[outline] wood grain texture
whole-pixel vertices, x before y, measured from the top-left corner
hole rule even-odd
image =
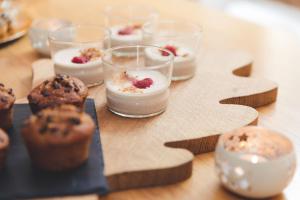
[[[250,52],[255,61],[252,70],[253,77],[266,77],[279,83],[280,87],[277,103],[270,106],[259,108],[260,116],[259,124],[286,134],[294,141],[299,159],[300,148],[299,125],[299,116],[300,110],[298,89],[300,85],[299,76],[300,71],[299,64],[300,40],[294,34],[276,30],[267,29],[226,16],[219,12],[206,9],[191,2],[178,0],[153,1],[141,0],[129,0],[119,1],[115,0],[105,1],[90,0],[84,1],[74,0],[70,1],[48,0],[41,1],[33,0],[28,0],[28,12],[34,17],[58,17],[67,18],[79,22],[89,22],[96,19],[102,21],[101,12],[106,4],[126,3],[137,2],[151,5],[158,9],[162,17],[187,19],[202,24],[204,31],[204,49],[242,49]],[[243,199],[225,191],[220,185],[214,171],[213,153],[207,153],[196,157],[193,161],[193,175],[186,181],[162,187],[115,192],[103,198],[104,200],[119,199],[205,199],[223,200],[232,199]],[[39,57],[31,48],[27,37],[26,37],[0,50],[0,80],[14,88],[18,98],[24,97],[31,88],[31,63]],[[299,194],[300,174],[298,169],[291,185],[282,194],[271,199],[295,199]],[[240,75],[249,75],[250,67],[234,71]],[[102,96],[97,93],[97,89],[91,89],[92,96]],[[88,196],[87,199],[97,198],[94,196]]]

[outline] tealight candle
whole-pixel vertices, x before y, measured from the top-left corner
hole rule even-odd
[[[102,52],[104,48],[103,44],[108,37],[107,35],[106,29],[98,26],[90,25],[78,25],[74,26],[63,27],[58,29],[54,31],[49,34],[49,38],[51,50],[51,55],[54,65],[54,69],[56,74],[61,74],[73,76],[78,78],[84,82],[88,86],[92,86],[97,85],[102,83],[103,81]]]
[[[173,54],[172,56],[168,50],[160,49],[160,50],[170,54],[165,61],[159,65],[146,65],[144,61],[143,50],[146,46],[134,46],[128,47],[124,47],[118,47],[106,50],[103,57],[106,91],[107,103],[108,107],[112,112],[121,116],[136,118],[150,117],[162,113],[167,107],[173,60]],[[116,56],[115,51],[121,51],[125,48],[132,52],[136,51],[134,56],[126,57],[120,57]],[[147,48],[151,48],[158,49],[158,47],[147,46]]]
[[[150,23],[146,23],[143,27],[143,38],[149,43],[156,46],[169,50],[174,56],[174,67],[172,76],[172,80],[184,80],[190,78],[194,75],[196,70],[197,64],[198,51],[201,37],[201,33],[200,29],[197,25],[186,22],[178,21],[162,21],[156,24]],[[149,49],[145,49],[146,61],[147,63],[158,64],[164,61],[166,54],[159,51],[150,51]]]
[[[61,27],[65,26],[69,26],[73,23],[67,20],[55,19],[36,19],[38,20],[34,20],[30,28],[29,33],[29,37],[33,48],[37,50],[40,53],[44,55],[50,55],[50,50],[49,46],[48,37],[49,32],[53,31]]]
[[[273,196],[279,194],[289,183],[295,171],[296,165],[296,158],[292,143],[288,138],[276,132],[259,127],[250,126],[248,127],[244,127],[224,134],[220,137],[216,148],[215,157],[217,171],[221,182],[226,188],[233,192],[246,197],[255,198],[264,198]]]

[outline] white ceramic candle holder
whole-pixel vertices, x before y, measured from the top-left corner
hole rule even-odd
[[[294,174],[296,166],[296,158],[292,143],[289,139],[282,135],[273,131],[258,127],[251,126],[235,130],[224,134],[220,137],[216,148],[215,157],[217,172],[221,182],[224,187],[233,192],[246,197],[255,198],[267,198],[279,194],[289,183]]]

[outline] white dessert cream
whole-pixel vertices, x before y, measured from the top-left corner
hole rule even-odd
[[[144,45],[150,42],[151,40],[151,36],[143,37],[143,34],[141,28],[142,25],[137,24],[135,25],[120,25],[114,26],[110,28],[110,47],[127,46],[140,45]],[[118,50],[119,55],[125,54],[127,57],[131,53],[135,54],[136,49],[130,48],[123,48]],[[107,44],[104,45],[108,46]]]
[[[83,49],[77,48],[70,48],[64,49],[59,51],[55,53],[53,57],[55,73],[60,74],[68,75],[76,77],[83,81],[87,86],[91,86],[99,84],[103,82],[103,69],[100,50],[93,48],[87,48]]]
[[[284,136],[275,132],[259,127],[250,126],[248,127],[244,127],[228,133],[226,133],[220,137],[217,147],[215,156],[218,173],[222,184],[228,189],[243,196],[253,198],[265,198],[278,194],[287,186],[294,174],[296,165],[296,160],[295,155],[291,141]]]
[[[127,26],[121,25],[117,25],[119,26],[114,26],[110,28],[111,34],[111,45],[112,47],[119,46],[124,46],[141,44],[142,40],[142,35],[141,26],[139,25],[125,25]]]
[[[171,43],[161,43],[157,46],[161,46],[160,47],[168,50],[174,54],[174,62],[173,67],[172,80],[182,80],[190,78],[195,74],[197,64],[196,61],[196,55],[191,49],[180,44],[169,42]],[[159,64],[165,62],[168,58],[168,53],[155,48],[150,48],[150,47],[145,49],[145,61],[147,65],[154,65]]]
[[[169,92],[169,83],[165,76],[158,71],[148,70],[129,70],[118,73],[112,79],[107,81],[106,86],[107,105],[111,111],[123,116],[132,117],[143,117],[152,116],[158,114],[162,112],[166,109],[168,100]]]

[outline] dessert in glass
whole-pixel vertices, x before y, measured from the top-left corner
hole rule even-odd
[[[165,111],[168,103],[169,91],[169,87],[171,80],[174,56],[167,50],[152,46],[141,46],[131,46],[117,47],[106,50],[103,55],[104,72],[106,91],[107,105],[110,111],[121,116],[135,118],[143,118],[157,115]],[[165,62],[159,64],[153,65],[146,64],[144,61],[144,53],[143,55],[144,48],[152,48],[169,53]],[[126,51],[135,52],[135,54],[128,57],[118,56],[115,51]]]
[[[142,26],[146,23],[156,23],[158,16],[157,12],[151,7],[145,5],[141,5],[137,4],[138,5],[122,5],[112,6],[106,7],[105,12],[105,18],[106,26],[109,28],[111,47],[123,46],[136,45],[142,45],[146,43],[142,35]],[[126,51],[130,49],[120,49],[118,53],[120,55],[124,54],[126,56],[131,53]]]
[[[197,60],[199,52],[199,48],[202,37],[202,33],[199,26],[190,22],[180,21],[166,20],[168,21],[162,21],[158,23],[147,23],[142,27],[143,33],[143,37],[147,39],[147,44],[155,45],[168,50],[174,55],[174,67],[172,76],[172,80],[183,80],[188,79],[194,76],[197,66]],[[151,64],[158,64],[165,61],[165,57],[169,55],[164,52],[157,50],[149,49],[145,49],[145,53],[146,63]]]
[[[72,25],[74,26],[61,27],[54,31],[49,33],[49,39],[52,61],[53,59],[55,73],[57,74],[68,75],[79,78],[88,87],[101,84],[103,83],[103,76],[102,55],[102,51],[109,46],[108,35],[107,29],[99,26],[93,25]]]
[[[290,182],[294,174],[296,166],[296,157],[292,142],[285,136],[276,132],[260,127],[248,126],[225,133],[219,139],[216,149],[215,157],[217,172],[223,186],[229,190],[243,196],[251,198],[267,198],[279,194]]]

